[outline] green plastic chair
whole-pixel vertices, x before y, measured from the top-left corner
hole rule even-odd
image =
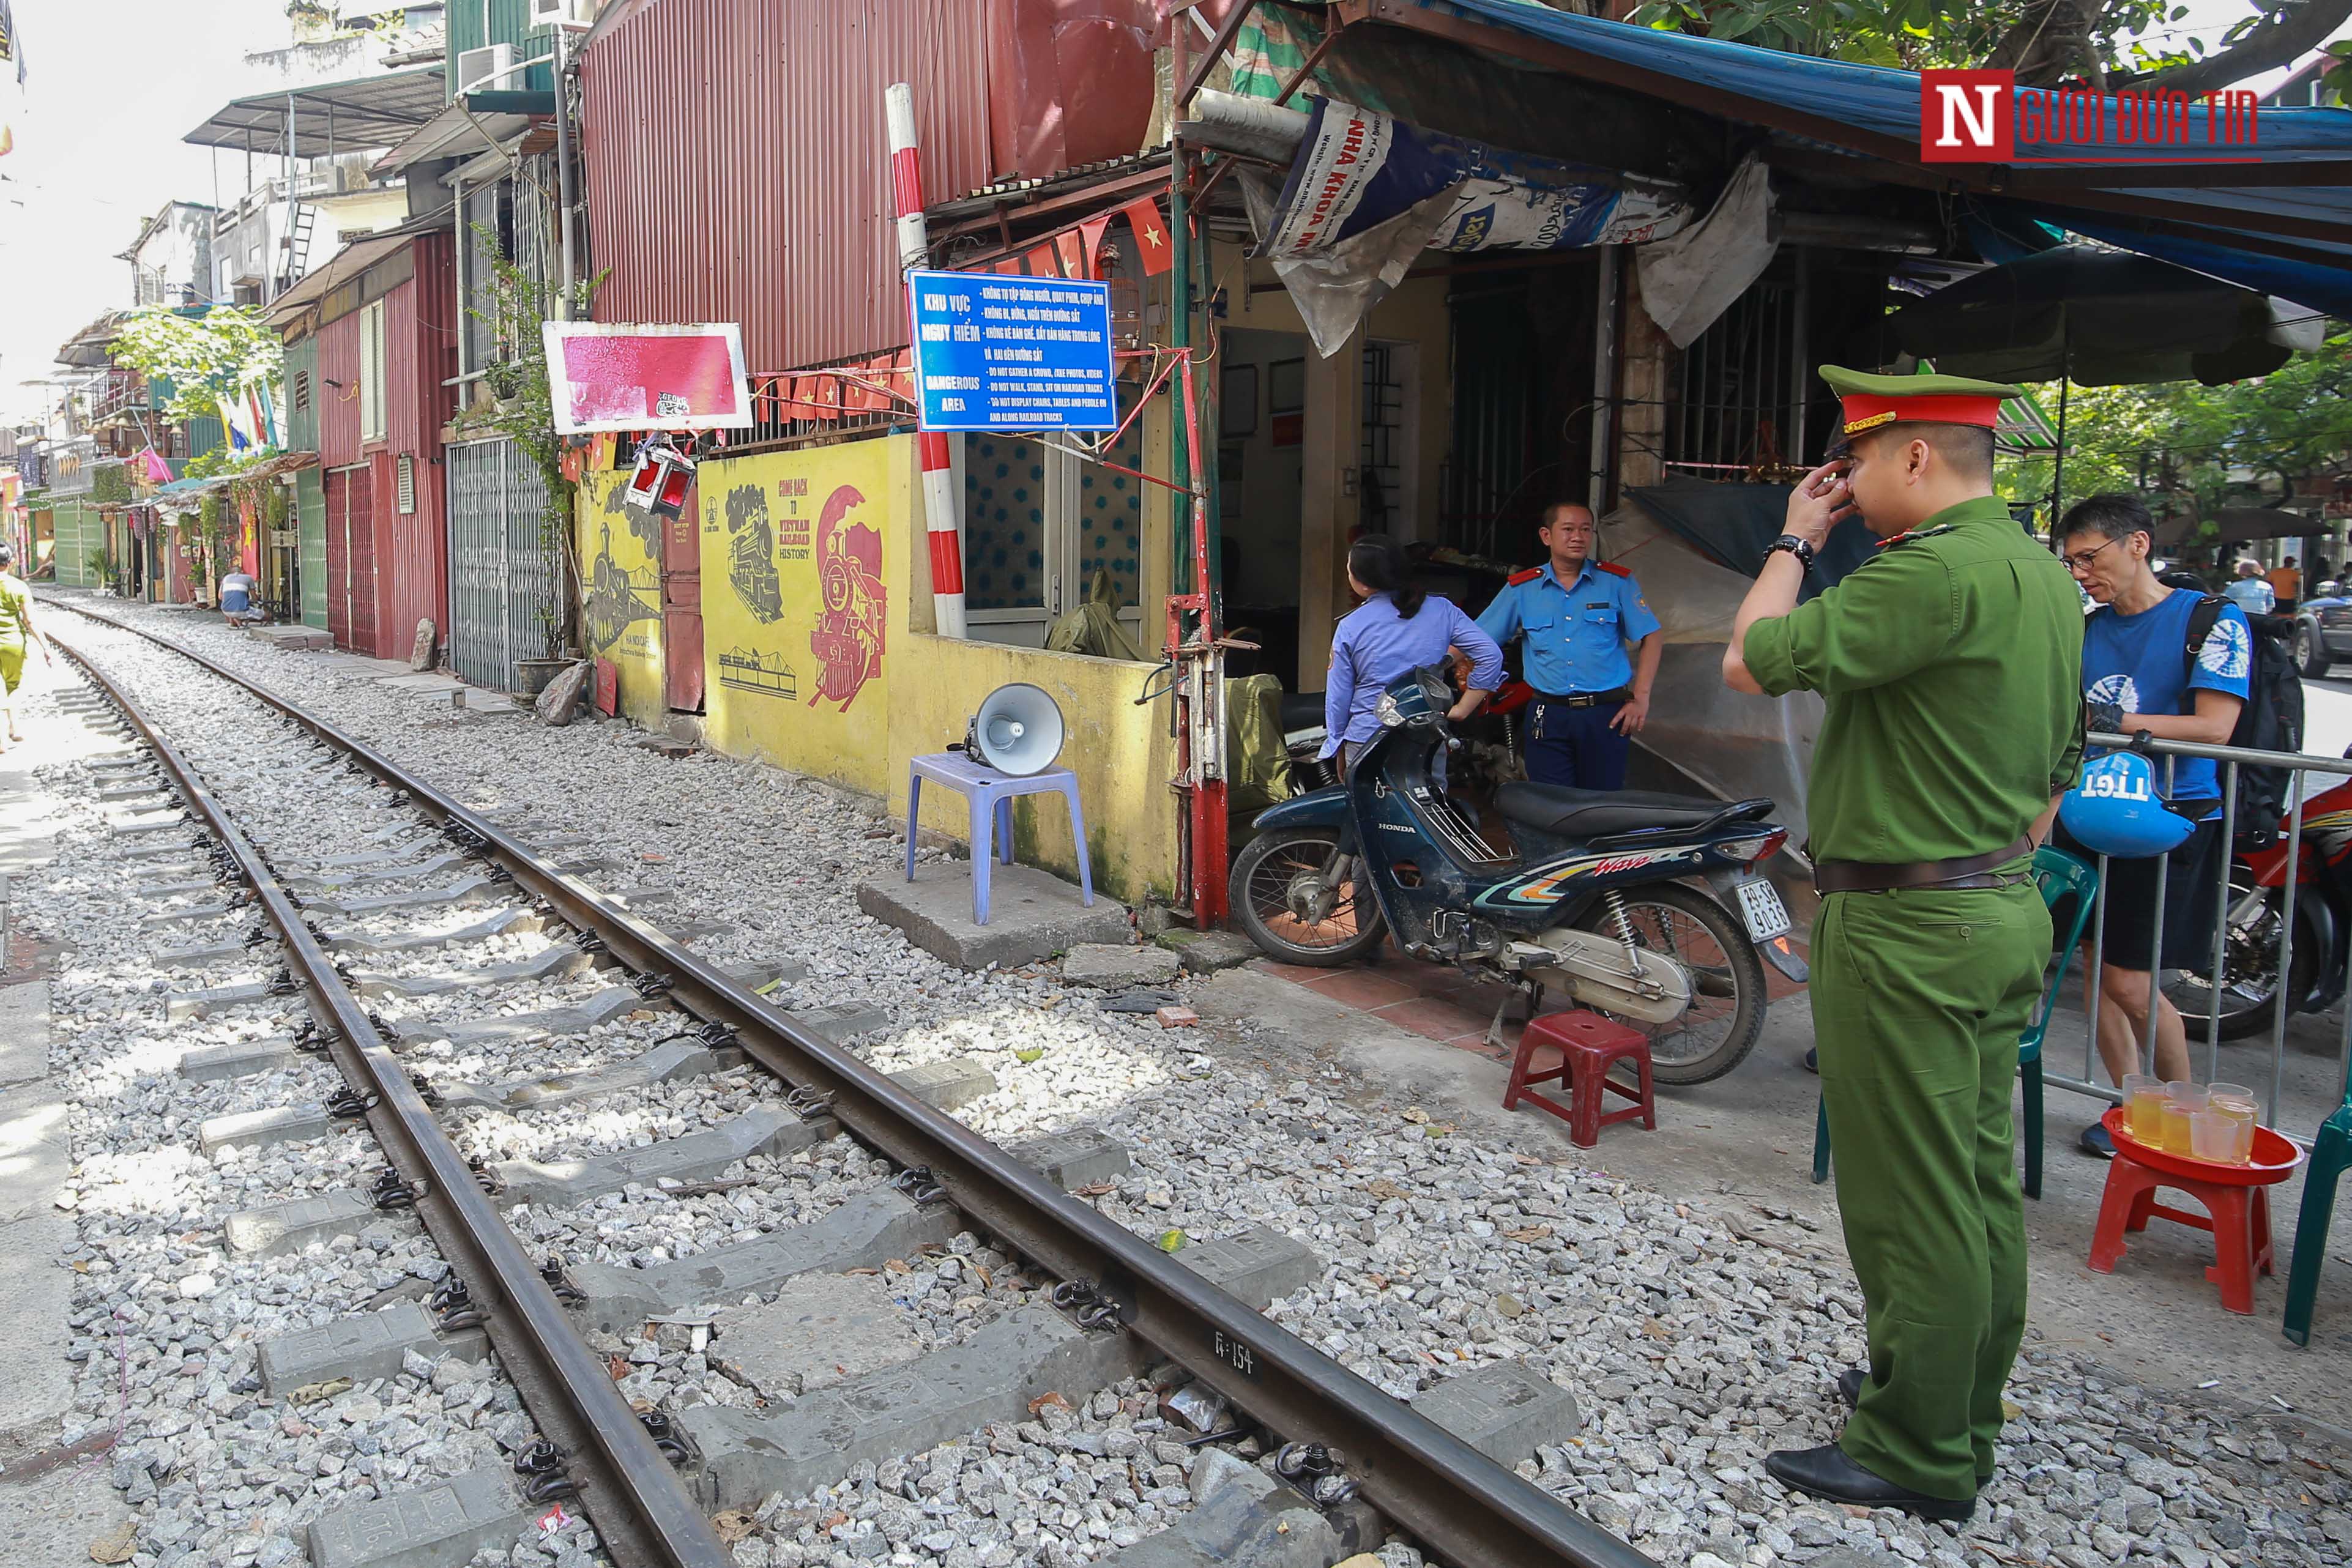
[[[2052,972],[2035,1016],[2021,1038],[2018,1056],[2025,1128],[2023,1191],[2027,1197],[2041,1198],[2043,1147],[2043,1092],[2042,1049],[2071,956],[2088,925],[2095,905],[2098,876],[2094,866],[2063,850],[2045,845],[2034,853],[2033,874],[2039,890],[2053,915],[2070,896],[2074,904]],[[1832,1149],[1825,1101],[1818,1101],[1812,1179],[1817,1185],[1828,1180]],[[2352,1103],[2341,1113],[2352,1133]]]
[[[2307,1345],[2321,1269],[2331,1223],[2338,1178],[2352,1163],[2352,1077],[2347,1077],[2345,1103],[2323,1122],[2315,1137],[2305,1175],[2290,1270],[2284,1333],[2297,1345]]]

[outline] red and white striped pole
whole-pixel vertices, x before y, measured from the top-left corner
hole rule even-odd
[[[923,431],[918,437],[927,522],[937,631],[940,635],[959,638],[966,636],[964,579],[961,566],[959,510],[947,434]],[[886,107],[897,217],[899,264],[903,272],[929,265],[928,243],[911,87],[900,82],[886,89]]]

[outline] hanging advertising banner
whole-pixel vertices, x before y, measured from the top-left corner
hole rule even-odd
[[[653,430],[681,431],[751,428],[754,422],[738,324],[655,325],[552,320],[542,324],[556,430],[562,434]]]
[[[1278,189],[1245,171],[1238,182],[1264,254],[1289,292],[1316,346],[1327,358],[1339,348],[1428,250],[1459,253],[1507,249],[1549,251],[1656,240],[1682,230],[1694,217],[1686,192],[1670,183],[1502,150],[1430,131],[1337,100],[1315,99],[1288,175]]]
[[[918,270],[908,273],[920,429],[929,432],[1114,430],[1118,427],[1108,283],[1051,277]]]
[[[1497,249],[1556,250],[1653,240],[1678,231],[1694,215],[1685,193],[1673,183],[1515,152],[1434,132],[1333,99],[1315,99],[1306,136],[1283,190],[1264,252],[1277,260],[1310,257],[1414,209],[1426,207],[1434,225],[1424,248],[1456,253]]]

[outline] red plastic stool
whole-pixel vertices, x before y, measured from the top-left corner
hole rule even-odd
[[[1656,1128],[1650,1042],[1643,1034],[1586,1010],[1540,1015],[1528,1023],[1516,1054],[1503,1107],[1512,1111],[1524,1099],[1570,1123],[1571,1141],[1579,1147],[1593,1147],[1601,1127],[1639,1117],[1645,1129]],[[1631,1061],[1638,1071],[1638,1092],[1609,1080],[1610,1067],[1621,1061]],[[1534,1084],[1565,1082],[1570,1086],[1570,1108],[1533,1089]],[[1559,1051],[1559,1064],[1538,1071],[1531,1066],[1535,1051],[1548,1047]],[[1612,1092],[1636,1103],[1604,1114],[1603,1095]]]
[[[2254,1276],[2273,1272],[2273,1249],[2266,1187],[2292,1173],[2300,1159],[2296,1148],[2267,1129],[2258,1129],[2253,1160],[2247,1166],[2224,1166],[2170,1154],[2132,1139],[2126,1113],[2118,1106],[2102,1118],[2115,1142],[2117,1156],[2111,1162],[2088,1260],[2091,1270],[2109,1273],[2126,1250],[2126,1235],[2143,1231],[2151,1218],[2162,1218],[2213,1234],[2217,1262],[2205,1272],[2220,1288],[2222,1305],[2231,1312],[2252,1314]],[[2156,1201],[2158,1188],[2174,1188],[2204,1207],[2206,1216],[2168,1207]]]

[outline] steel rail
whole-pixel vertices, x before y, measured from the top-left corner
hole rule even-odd
[[[618,1563],[682,1568],[723,1568],[734,1560],[618,1389],[602,1361],[580,1338],[549,1285],[504,1220],[259,852],[185,759],[122,688],[81,652],[51,635],[51,641],[89,676],[148,745],[201,822],[226,846],[286,948],[290,972],[307,988],[314,1012],[332,1022],[328,1049],[347,1082],[375,1099],[365,1118],[403,1180],[416,1195],[415,1210],[460,1275],[507,1371],[525,1396],[543,1436],[590,1462],[590,1473],[569,1476],[605,1551]],[[135,632],[101,615],[89,618]]]
[[[957,1208],[1060,1280],[1091,1281],[1127,1327],[1279,1437],[1339,1449],[1366,1501],[1456,1568],[1659,1568],[1650,1558],[1206,1281],[945,1114],[925,1104],[831,1040],[805,1031],[766,998],[551,864],[485,818],[353,737],[203,654],[137,627],[53,598],[47,601],[158,644],[230,683],[352,757],[427,813],[482,841],[482,850],[568,922],[599,936],[625,965],[670,979],[670,998],[698,1016],[735,1028],[741,1050],[787,1083],[819,1093],[841,1125],[906,1168],[927,1167]]]

